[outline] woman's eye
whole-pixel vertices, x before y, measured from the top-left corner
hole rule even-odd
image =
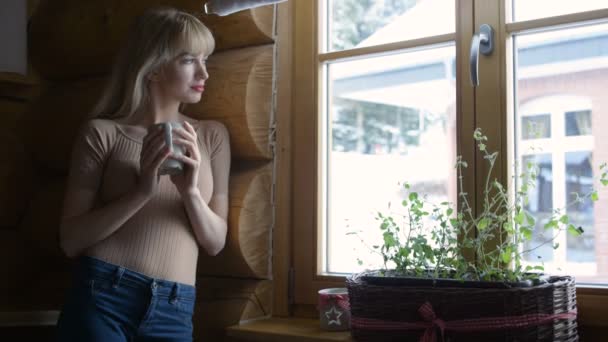
[[[186,58],[182,60],[183,65],[184,64],[192,64],[197,62],[198,61],[199,61],[197,58]],[[200,63],[204,65],[206,65],[207,61],[207,58],[204,58],[200,60]]]

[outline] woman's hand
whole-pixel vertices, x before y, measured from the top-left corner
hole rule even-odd
[[[171,154],[171,158],[178,160],[184,163],[184,172],[176,175],[171,175],[171,180],[175,185],[178,191],[183,197],[189,194],[195,193],[198,189],[198,182],[200,163],[201,160],[196,131],[190,123],[184,121],[183,128],[175,129],[173,137],[173,143],[184,147],[184,155],[179,155]]]
[[[160,166],[170,154],[170,148],[165,143],[163,130],[161,126],[156,126],[153,131],[149,132],[144,139],[142,149],[140,155],[140,172],[137,186],[137,190],[146,197],[150,198],[157,192],[160,178],[159,171]]]

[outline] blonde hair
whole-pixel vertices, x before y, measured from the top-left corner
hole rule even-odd
[[[117,57],[109,81],[101,98],[93,110],[92,117],[116,118],[130,116],[144,104],[148,102],[150,94],[147,85],[147,77],[151,72],[159,70],[165,65],[179,55],[185,53],[210,55],[215,47],[215,41],[209,29],[193,15],[171,8],[164,7],[148,10],[138,18],[130,32],[123,48]]]

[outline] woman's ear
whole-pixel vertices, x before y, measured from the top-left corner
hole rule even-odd
[[[152,82],[156,82],[161,81],[164,75],[164,70],[165,68],[162,64],[161,66],[157,66],[150,71],[147,76],[147,79]]]
[[[157,70],[156,70],[149,73],[148,72],[147,79],[152,82],[156,82],[160,80],[160,72]]]

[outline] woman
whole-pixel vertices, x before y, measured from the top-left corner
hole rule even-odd
[[[138,18],[116,63],[108,88],[94,112],[95,118],[84,124],[74,145],[64,204],[60,235],[61,247],[69,257],[77,257],[73,285],[58,322],[59,341],[192,341],[192,319],[195,297],[195,276],[199,245],[209,254],[214,256],[224,247],[227,230],[228,195],[228,177],[230,165],[230,151],[228,134],[224,126],[216,122],[192,120],[179,112],[181,104],[199,102],[208,76],[205,63],[214,48],[214,40],[208,29],[194,16],[174,9],[163,8],[148,11]],[[184,155],[173,154],[165,143],[163,131],[156,124],[176,121],[182,123],[183,128],[174,130],[172,142],[186,149]],[[159,174],[159,167],[169,157],[185,164],[183,173],[167,176]]]

